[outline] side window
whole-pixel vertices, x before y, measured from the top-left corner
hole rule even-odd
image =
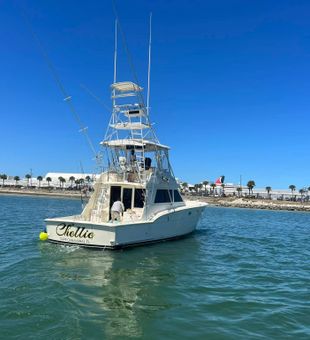
[[[170,203],[172,199],[172,192],[171,190],[167,191],[169,190],[158,189],[156,193],[155,200],[154,202],[157,203]]]
[[[178,190],[174,190],[174,202],[183,202],[183,200]]]

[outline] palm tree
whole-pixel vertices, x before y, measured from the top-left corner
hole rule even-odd
[[[15,184],[16,187],[18,183],[19,180],[20,182],[20,177],[18,176],[14,176]]]
[[[5,174],[1,174],[0,176],[0,180],[1,178],[3,182],[2,185],[3,187],[4,185],[4,183],[7,178],[7,175]]]
[[[292,197],[293,199],[293,194],[296,189],[296,186],[294,185],[290,185],[289,188],[291,191]]]
[[[87,187],[89,190],[90,186],[90,183],[92,180],[90,176],[88,174],[85,178],[85,179],[87,183]]]
[[[236,189],[238,193],[239,198],[242,194],[242,187],[240,186],[238,187],[236,188],[238,189]]]
[[[52,181],[51,177],[47,177],[46,180],[48,183],[48,187],[50,187],[50,182]]]
[[[69,180],[71,183],[71,187],[72,187],[75,180],[75,177],[73,176],[72,175],[69,179]]]
[[[188,189],[188,183],[187,182],[183,182],[181,186],[182,186],[182,191],[184,192],[188,191],[185,189]]]
[[[201,190],[203,186],[202,182],[201,184],[200,182],[198,185],[199,190],[201,193],[202,196],[202,190]]]
[[[66,182],[65,178],[64,178],[62,176],[58,177],[58,179],[60,184],[60,188],[63,188],[64,187],[64,183]]]
[[[59,186],[61,189],[61,181],[62,177],[60,176],[58,178],[59,182]]]
[[[84,182],[84,179],[80,178],[81,179],[78,179],[74,182],[77,184],[78,188],[78,190],[81,190],[81,184],[85,183]]]
[[[299,192],[301,195],[301,202],[304,202],[305,201],[307,194],[306,196],[307,190],[306,186],[305,188],[300,189]]]
[[[216,184],[215,183],[211,183],[210,185],[212,188],[213,196],[215,196],[215,190]]]
[[[270,191],[273,189],[269,186],[268,186],[264,189],[266,189],[268,196],[269,200],[270,198]]]
[[[203,181],[203,184],[205,188],[205,196],[207,192],[206,186],[210,183],[207,181]]]
[[[41,185],[41,181],[43,180],[43,177],[42,176],[38,176],[37,179],[39,182],[39,189]]]
[[[249,196],[252,192],[253,195],[253,189],[255,186],[256,185],[254,180],[249,180],[247,184],[247,185],[249,192]]]
[[[62,185],[62,188],[64,188],[64,184],[66,183],[66,179],[62,177],[61,181]]]
[[[197,193],[198,193],[199,185],[200,184],[196,184],[195,183],[194,188],[196,192]]]
[[[29,182],[31,178],[31,175],[30,174],[26,174],[25,177],[27,180],[27,187],[29,187]]]
[[[77,189],[79,189],[79,185],[80,183],[79,179],[76,179],[75,182]]]

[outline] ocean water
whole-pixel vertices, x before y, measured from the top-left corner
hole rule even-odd
[[[61,246],[38,241],[38,236],[43,227],[43,218],[76,213],[81,209],[79,200],[30,197],[0,196],[0,339],[121,339],[125,338],[172,339],[310,339],[310,213],[280,212],[207,207],[196,233],[180,240],[118,251],[89,250],[77,247]]]

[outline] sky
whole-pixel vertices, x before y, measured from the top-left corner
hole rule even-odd
[[[193,184],[206,180],[212,181],[224,174],[228,183],[238,183],[241,175],[243,183],[253,179],[258,187],[286,188],[293,183],[297,188],[310,187],[310,96],[310,1],[293,1],[197,0],[185,1],[117,0],[117,12],[133,59],[140,84],[146,88],[147,80],[148,27],[149,13],[153,13],[151,93],[151,120],[161,143],[171,147],[170,158],[176,177]],[[92,153],[61,93],[31,31],[31,26],[43,45],[76,109],[96,148],[103,139],[110,115],[106,107],[110,107],[110,85],[113,81],[114,17],[112,1],[71,1],[38,0],[18,1],[0,0],[0,118],[0,173],[22,177],[32,169],[33,176],[44,175],[48,172],[92,172],[96,169]],[[133,80],[121,39],[119,39],[118,81]],[[86,92],[83,85],[100,98],[101,104]]]

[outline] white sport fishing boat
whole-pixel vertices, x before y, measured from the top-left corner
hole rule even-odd
[[[169,160],[169,147],[159,143],[149,119],[149,83],[150,75],[148,75],[148,86],[147,105],[144,104],[141,87],[136,83],[130,81],[116,82],[116,58],[115,56],[114,77],[114,82],[111,86],[112,97],[112,114],[105,138],[100,144],[103,148],[103,159],[108,167],[101,173],[94,186],[94,191],[87,204],[80,215],[46,219],[46,228],[49,242],[81,245],[89,247],[114,249],[179,238],[194,231],[206,204],[201,202],[184,201],[182,197]],[[113,203],[120,199],[124,206],[124,211],[120,220],[112,220],[111,209]]]

